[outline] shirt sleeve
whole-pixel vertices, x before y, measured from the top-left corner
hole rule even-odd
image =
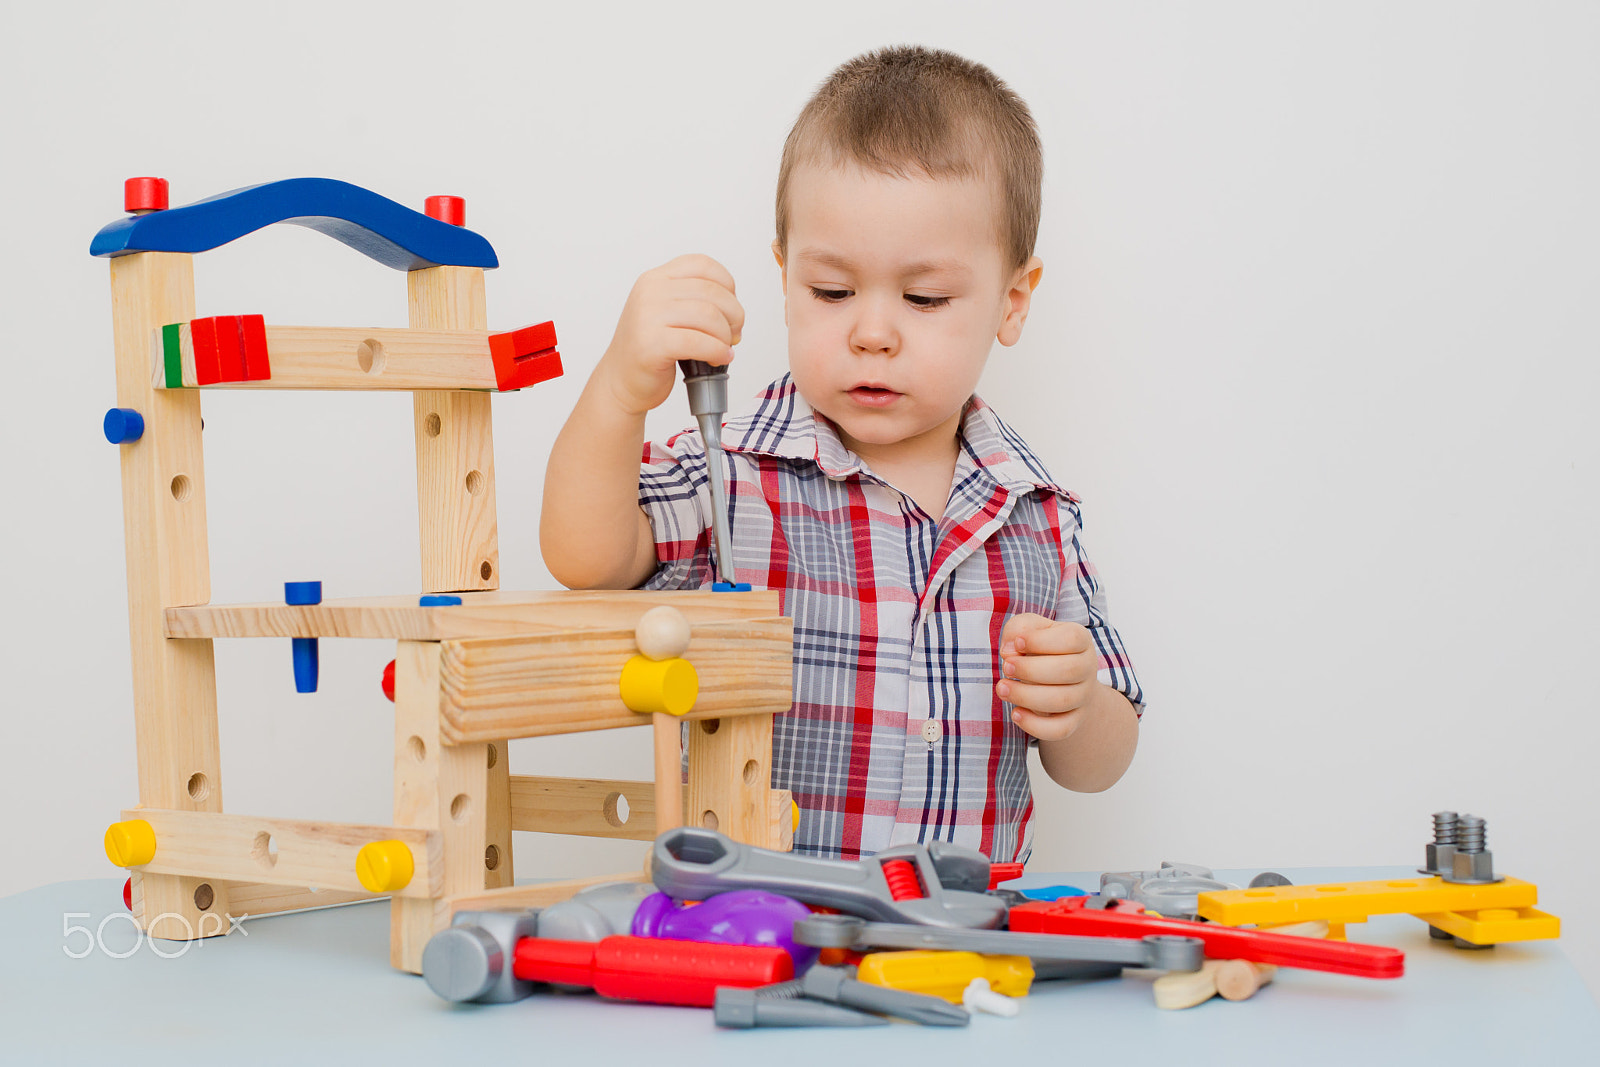
[[[658,568],[640,588],[651,590],[674,590],[708,588],[714,580],[710,548],[711,503],[704,444],[697,431],[684,431],[664,443],[646,442],[642,458],[638,494],[639,503],[649,519],[654,536]]]
[[[1107,600],[1096,569],[1085,553],[1081,540],[1081,515],[1076,501],[1068,497],[1057,497],[1060,517],[1060,539],[1063,569],[1056,619],[1079,623],[1087,628],[1096,646],[1098,657],[1098,680],[1125,695],[1141,717],[1146,703],[1142,688],[1119,634],[1109,621],[1107,613]]]

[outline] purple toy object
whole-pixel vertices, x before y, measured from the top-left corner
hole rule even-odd
[[[678,904],[662,892],[653,893],[640,903],[634,915],[631,932],[633,936],[727,944],[774,946],[784,949],[793,959],[795,976],[800,977],[816,960],[819,949],[794,943],[793,932],[795,922],[812,917],[812,912],[805,905],[784,896],[757,890],[739,890],[719,894],[702,903],[691,905]]]

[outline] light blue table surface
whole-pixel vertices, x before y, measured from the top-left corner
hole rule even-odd
[[[451,1005],[435,997],[420,978],[395,972],[388,965],[388,904],[380,902],[250,920],[229,937],[185,944],[137,938],[120,900],[121,880],[62,882],[0,899],[0,1064],[267,1064],[271,1063],[587,1065],[618,1063],[828,1067],[855,1063],[1008,1067],[1013,1064],[1341,1064],[1600,1064],[1600,1011],[1557,942],[1530,942],[1470,953],[1430,939],[1424,924],[1406,915],[1350,925],[1351,939],[1397,946],[1407,953],[1405,978],[1379,981],[1287,969],[1249,1002],[1215,1000],[1186,1011],[1158,1011],[1146,979],[1038,984],[1015,1020],[978,1016],[963,1030],[897,1025],[860,1030],[717,1030],[706,1010],[619,1004],[587,996],[538,996],[510,1005]],[[1297,884],[1392,877],[1411,873],[1401,868],[1285,870]],[[1031,875],[1014,885],[1098,884],[1092,875]],[[1242,885],[1255,871],[1221,872],[1217,876]]]

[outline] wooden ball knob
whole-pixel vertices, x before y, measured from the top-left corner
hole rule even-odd
[[[690,641],[690,625],[682,613],[675,608],[664,605],[649,610],[640,618],[635,631],[636,644],[641,654],[649,659],[659,661],[681,657],[688,648]]]

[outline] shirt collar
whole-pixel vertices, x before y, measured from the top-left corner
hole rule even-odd
[[[723,428],[722,441],[724,449],[815,463],[827,477],[839,479],[863,473],[866,469],[862,459],[843,445],[832,422],[814,411],[799,393],[790,374],[786,374],[761,391],[755,411],[729,421]],[[1014,492],[1048,491],[1076,501],[1076,497],[1058,484],[1039,459],[1020,438],[980,397],[972,396],[964,409],[960,431],[962,446],[957,468],[970,467]]]

